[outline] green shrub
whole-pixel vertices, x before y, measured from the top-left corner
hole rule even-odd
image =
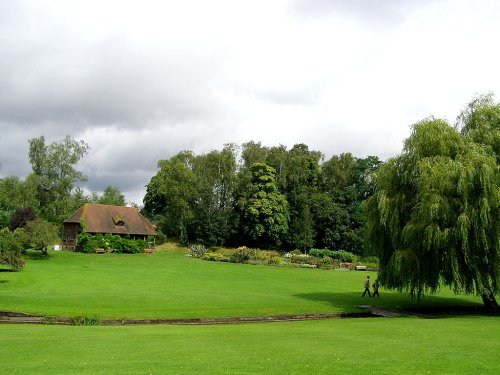
[[[249,248],[245,246],[243,246],[238,248],[231,254],[230,258],[230,262],[235,263],[246,263],[250,261],[250,260],[255,261],[259,260],[258,257],[258,251],[254,249]]]
[[[100,317],[96,315],[91,315],[93,316],[81,316],[75,317],[71,319],[71,324],[74,325],[79,325],[92,326],[99,325],[100,323]]]
[[[249,261],[250,260],[250,256],[249,253],[241,252],[234,252],[230,257],[230,262],[233,263],[245,263]]]
[[[331,250],[327,249],[316,249],[314,248],[309,251],[309,255],[319,258],[332,257],[333,252]]]
[[[299,255],[303,253],[298,249],[296,249],[292,251],[289,253],[293,255]]]
[[[275,256],[267,260],[267,264],[272,265],[277,265],[281,264],[283,260],[282,259],[280,256]]]
[[[110,250],[116,253],[139,253],[144,252],[144,250],[147,246],[147,242],[141,239],[135,240],[129,237],[122,237],[118,235],[106,234],[98,234],[92,235],[84,231],[79,234],[77,239],[80,251],[87,253],[93,252],[99,248]]]
[[[273,263],[273,258],[277,258],[276,257],[280,258],[280,262],[281,262],[281,258],[279,252],[272,250],[257,250],[255,256],[256,254],[256,260],[269,264]]]
[[[339,250],[335,251],[331,251],[332,254],[330,255],[332,258],[340,260],[342,262],[353,262],[355,255],[352,253],[348,252],[344,250]]]
[[[87,232],[84,231],[79,234],[77,238],[78,247],[77,249],[82,252],[86,253],[90,253],[94,251],[97,247],[96,243],[92,235]]]
[[[10,267],[14,270],[20,270],[24,267],[25,261],[23,255],[23,248],[21,243],[18,239],[8,228],[0,229],[0,264],[4,264]]]
[[[202,257],[202,259],[212,261],[218,261],[222,259],[223,257],[223,255],[217,252],[206,252]]]
[[[199,244],[189,245],[189,252],[192,257],[201,258],[205,255],[208,251],[204,245]]]

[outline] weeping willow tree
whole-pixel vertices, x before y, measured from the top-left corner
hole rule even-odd
[[[499,293],[500,241],[500,174],[498,148],[500,124],[500,106],[493,103],[490,94],[473,100],[460,115],[455,128],[442,120],[432,118],[426,119],[414,125],[411,136],[405,141],[403,153],[399,156],[389,160],[376,172],[374,179],[376,191],[365,204],[368,217],[368,240],[373,252],[380,257],[379,279],[383,285],[391,289],[408,292],[414,297],[436,292],[442,284],[449,286],[457,293],[481,295],[486,306],[499,308],[494,295]]]

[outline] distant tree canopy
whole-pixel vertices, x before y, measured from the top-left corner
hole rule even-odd
[[[498,307],[494,295],[499,292],[500,262],[500,147],[500,105],[493,103],[491,95],[483,95],[469,103],[458,118],[456,127],[452,127],[444,120],[429,118],[414,125],[411,136],[406,140],[403,153],[382,165],[374,175],[375,193],[367,200],[368,239],[374,253],[380,260],[379,278],[386,287],[408,292],[417,297],[427,292],[435,293],[442,284],[452,287],[456,293],[481,294],[486,305]]]
[[[381,163],[377,157],[357,158],[348,153],[333,157],[324,164],[322,152],[308,150],[308,146],[299,143],[289,150],[284,146],[266,147],[254,142],[248,142],[239,147],[231,144],[224,147],[221,151],[215,150],[207,154],[197,155],[190,151],[183,151],[169,159],[158,161],[158,172],[148,183],[144,203],[144,213],[153,219],[163,233],[180,239],[182,243],[196,242],[212,245],[247,245],[259,247],[306,250],[315,247],[339,249],[361,254],[363,248],[364,216],[361,211],[361,202],[371,194],[372,188],[369,175]],[[237,151],[241,151],[241,161],[237,161]]]
[[[0,179],[0,229],[9,227],[12,232],[17,228],[24,228],[26,223],[38,217],[58,225],[82,205],[87,202],[122,206],[126,204],[124,196],[116,186],[108,185],[100,195],[94,191],[87,196],[78,184],[86,181],[86,177],[76,169],[77,162],[88,153],[89,147],[85,142],[75,140],[68,136],[61,140],[46,145],[44,136],[29,140],[29,159],[32,166],[32,172],[23,180],[16,176],[8,176]]]

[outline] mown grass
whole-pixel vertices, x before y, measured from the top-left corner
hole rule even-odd
[[[500,327],[497,316],[443,317],[432,319],[402,318],[364,318],[272,323],[232,324],[198,326],[176,325],[110,326],[0,325],[0,374],[301,374],[495,374],[500,372],[497,354],[500,348]],[[173,318],[246,316],[357,311],[355,305],[368,304],[388,307],[482,305],[477,298],[455,296],[447,289],[418,303],[401,294],[381,289],[381,299],[360,298],[365,272],[331,271],[209,262],[185,257],[185,249],[170,244],[155,254],[122,255],[106,254],[102,255],[54,252],[47,258],[33,254],[23,272],[0,272],[0,309],[94,321],[100,318]]]
[[[377,318],[333,319],[316,321],[199,326],[94,326],[6,325],[0,326],[0,374],[245,374],[471,374],[496,374],[500,372],[500,363],[497,356],[500,348],[500,325],[497,317],[478,316],[431,319],[403,318]]]
[[[364,304],[392,307],[451,305],[481,305],[478,298],[454,296],[449,290],[443,290],[439,295],[425,298],[419,302],[411,300],[405,295],[381,289],[381,299],[361,298],[362,287],[366,272],[321,270],[271,266],[211,262],[185,257],[185,249],[169,245],[168,251],[161,251],[154,254],[88,254],[64,252],[51,252],[49,257],[32,256],[22,272],[0,272],[0,309],[52,316],[96,316],[102,318],[189,318],[222,317],[344,312],[358,311],[355,305]],[[369,273],[374,278],[377,274]]]

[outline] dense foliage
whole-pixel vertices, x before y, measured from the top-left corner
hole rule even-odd
[[[158,173],[149,181],[144,201],[144,212],[157,224],[160,231],[169,236],[180,239],[182,243],[201,243],[208,246],[228,244],[238,246],[245,245],[264,248],[308,250],[315,247],[322,248],[340,249],[359,254],[363,252],[363,236],[365,222],[360,203],[371,194],[372,188],[369,175],[381,163],[377,157],[357,158],[348,153],[335,156],[324,162],[322,152],[308,150],[308,146],[299,143],[289,150],[284,146],[266,147],[254,142],[247,142],[240,147],[228,144],[220,151],[212,151],[207,154],[197,155],[190,151],[184,151],[166,160],[158,161]],[[238,151],[242,158],[237,162]]]
[[[382,285],[419,296],[426,292],[435,293],[442,284],[451,286],[456,293],[476,294],[482,295],[486,305],[496,306],[494,295],[500,291],[500,169],[499,165],[500,115],[500,104],[494,104],[490,96],[482,96],[471,102],[459,117],[456,127],[450,126],[446,121],[432,118],[424,120],[414,125],[412,135],[406,140],[403,154],[385,163],[375,174],[376,193],[367,201],[369,243],[380,260],[380,278]]]
[[[0,264],[6,265],[14,270],[19,270],[23,268],[25,263],[23,256],[23,247],[21,242],[16,235],[6,228],[0,230]]]
[[[137,240],[127,237],[123,237],[118,235],[106,234],[98,234],[92,235],[84,230],[78,236],[77,241],[79,245],[79,250],[86,253],[91,253],[98,249],[102,249],[106,251],[117,253],[142,253],[147,246],[147,242],[141,239]]]

